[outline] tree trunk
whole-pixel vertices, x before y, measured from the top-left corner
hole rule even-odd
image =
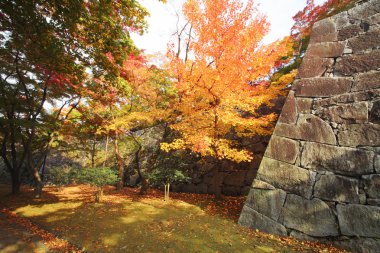
[[[141,178],[141,182],[140,195],[146,195],[148,191],[149,187],[149,183],[147,179],[145,178]]]
[[[96,149],[96,138],[93,139],[93,140],[91,152],[91,167],[93,168],[95,167],[95,163]]]
[[[212,191],[215,197],[215,199],[220,200],[222,199],[222,190],[223,174],[219,172],[219,167],[220,163],[218,161],[212,171],[213,176],[212,185]]]
[[[116,134],[115,137],[114,144],[116,160],[117,160],[118,172],[119,180],[117,184],[117,189],[120,190],[124,187],[124,161],[121,155],[120,156],[120,151],[118,145],[118,134]]]
[[[38,169],[34,168],[33,172],[33,176],[35,181],[35,198],[40,198],[42,194],[43,184],[42,179],[41,181],[41,177],[39,173]]]
[[[14,194],[14,195],[19,193],[20,191],[21,184],[20,180],[20,176],[18,171],[14,171],[11,173],[12,187],[12,194]]]
[[[95,201],[96,203],[100,203],[102,201],[103,193],[103,188],[101,187],[99,187],[97,192],[95,196]]]
[[[106,167],[107,158],[108,154],[108,147],[109,141],[109,137],[108,133],[106,139],[105,154],[105,159],[103,163],[103,167]]]
[[[142,146],[137,142],[139,141],[135,140],[138,146],[138,150],[135,153],[135,161],[138,174],[141,180],[140,196],[141,195],[146,195],[149,188],[149,183],[148,181],[142,173],[140,166],[140,152],[142,148]]]

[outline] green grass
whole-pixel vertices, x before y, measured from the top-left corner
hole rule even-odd
[[[2,203],[20,215],[29,219],[44,228],[59,235],[80,248],[84,248],[88,252],[237,252],[241,253],[248,252],[284,252],[315,251],[310,247],[293,241],[290,246],[275,237],[255,232],[238,226],[234,221],[215,215],[208,214],[198,206],[178,200],[174,200],[167,202],[155,197],[139,198],[135,196],[108,195],[103,203],[96,204],[90,201],[91,192],[78,187],[69,187],[61,192],[57,192],[52,188],[48,189],[41,200],[32,200],[27,192],[17,198],[13,198],[2,196]]]

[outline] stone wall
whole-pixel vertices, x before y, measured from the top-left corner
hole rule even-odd
[[[318,22],[314,25],[309,46],[299,71],[299,78],[295,81],[289,94],[278,122],[250,191],[239,220],[239,224],[266,232],[285,236],[289,235],[301,239],[326,241],[357,252],[379,252],[380,248],[380,12],[380,0],[362,1],[354,8]]]

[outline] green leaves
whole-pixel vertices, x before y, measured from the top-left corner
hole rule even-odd
[[[83,169],[77,170],[75,174],[74,173],[74,177],[78,183],[89,184],[93,186],[101,187],[107,185],[111,185],[116,184],[117,180],[118,182],[118,177],[115,171],[109,168],[86,168],[88,169]]]

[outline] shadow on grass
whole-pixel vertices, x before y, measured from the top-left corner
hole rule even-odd
[[[29,219],[49,231],[67,240],[74,245],[83,247],[88,252],[293,252],[290,248],[285,247],[276,241],[261,237],[250,236],[248,230],[238,227],[233,221],[206,214],[202,209],[197,206],[178,200],[165,202],[160,198],[139,197],[133,195],[120,197],[111,190],[107,191],[113,195],[106,195],[103,203],[92,203],[92,197],[93,191],[87,187],[74,186],[65,188],[62,192],[56,192],[54,188],[46,188],[41,200],[30,199],[30,193],[28,189],[24,189],[22,195],[15,199],[5,199],[4,204],[20,215]]]

